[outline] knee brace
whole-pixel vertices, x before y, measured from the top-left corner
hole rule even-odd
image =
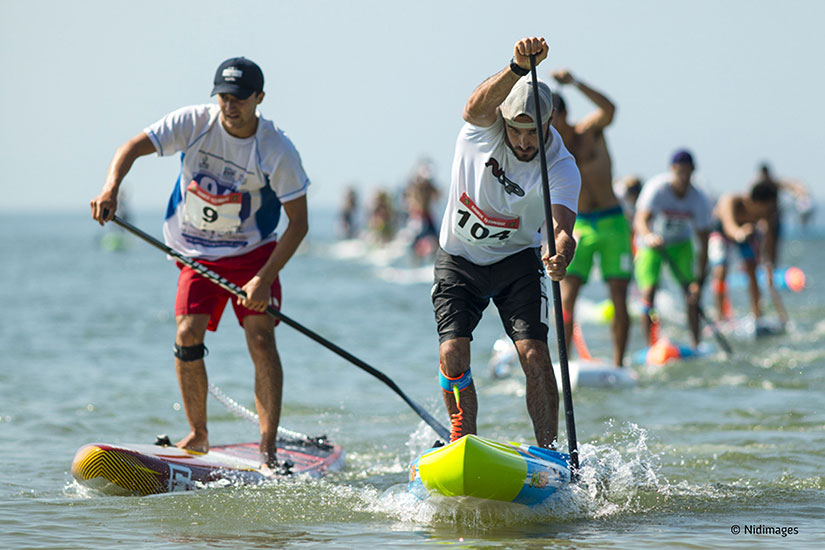
[[[199,360],[209,353],[205,345],[202,343],[192,346],[180,346],[176,344],[174,345],[173,350],[174,356],[184,362],[190,362]]]
[[[472,383],[472,378],[471,371],[469,368],[457,378],[451,378],[446,376],[441,368],[439,368],[439,381],[440,385],[444,391],[451,394],[454,392],[454,388],[457,387],[458,391],[462,391]]]

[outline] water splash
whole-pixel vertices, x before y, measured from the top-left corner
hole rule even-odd
[[[435,496],[421,501],[409,493],[405,484],[393,485],[369,505],[369,511],[394,518],[402,525],[416,524],[437,527],[459,527],[482,531],[523,524],[609,517],[617,515],[643,512],[653,508],[672,491],[672,486],[661,474],[660,457],[649,448],[649,432],[632,423],[617,431],[609,422],[608,431],[602,438],[606,443],[585,443],[580,446],[581,466],[579,482],[561,489],[547,501],[534,507],[467,497],[451,498]],[[419,427],[407,444],[413,457],[428,449],[430,444]]]

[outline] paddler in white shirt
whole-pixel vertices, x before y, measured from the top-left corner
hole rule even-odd
[[[662,264],[668,265],[678,283],[684,288],[689,325],[694,347],[698,346],[700,340],[699,325],[699,302],[701,289],[707,274],[708,258],[708,238],[712,227],[711,206],[705,194],[692,184],[691,180],[695,167],[692,154],[683,148],[672,155],[670,171],[655,177],[644,184],[636,205],[636,212],[634,220],[638,249],[634,270],[635,279],[642,294],[642,327],[648,340],[652,344],[651,338],[652,312]],[[694,248],[692,239],[694,231],[699,243],[698,269],[694,272]]]
[[[204,453],[209,450],[206,407],[208,383],[204,360],[206,330],[216,330],[228,300],[245,334],[248,350],[255,367],[255,402],[260,421],[262,466],[283,471],[283,465],[276,462],[276,441],[281,409],[283,373],[274,335],[276,320],[265,313],[269,305],[280,310],[281,294],[279,274],[307,233],[307,190],[309,182],[295,146],[282,130],[257,111],[264,98],[264,76],[259,66],[243,56],[224,61],[215,73],[212,95],[217,95],[217,104],[193,105],[173,111],[122,145],[113,156],[102,192],[91,201],[92,217],[102,225],[113,218],[117,210],[119,186],[137,158],[155,153],[159,156],[181,155],[181,171],[168,203],[164,225],[165,244],[241,287],[247,296],[238,299],[191,268],[178,263],[181,269],[175,306],[177,329],[174,347],[175,366],[190,433],[175,444],[186,450]],[[275,233],[282,211],[288,218],[288,225],[280,236]]]
[[[547,57],[548,47],[544,38],[528,37],[515,43],[512,60],[507,66],[477,87],[468,99],[463,112],[464,123],[457,140],[450,184],[435,263],[435,281],[431,293],[440,342],[439,378],[452,426],[451,441],[477,432],[477,396],[470,369],[470,343],[473,332],[491,298],[497,307],[505,330],[515,344],[527,381],[527,407],[539,446],[550,447],[558,435],[558,393],[548,348],[548,299],[544,283],[544,272],[557,281],[563,279],[576,246],[572,236],[580,187],[580,176],[575,161],[550,123],[552,116],[552,93],[547,85],[539,81],[539,97],[545,143],[538,144],[533,86],[529,71],[531,53],[538,64]],[[545,217],[538,146],[545,147],[557,254],[551,257],[542,247]]]

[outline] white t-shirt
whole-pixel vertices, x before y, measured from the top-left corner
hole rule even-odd
[[[671,185],[673,174],[665,173],[654,177],[644,184],[636,205],[636,212],[649,211],[652,215],[650,224],[653,232],[662,236],[666,245],[687,241],[692,238],[692,229],[696,231],[710,231],[712,224],[712,209],[706,195],[692,184],[688,188],[686,195],[680,198],[675,193]],[[637,244],[643,246],[641,239]]]
[[[215,104],[184,107],[170,113],[144,130],[154,145],[160,157],[181,152],[181,172],[172,192],[165,217],[164,234],[167,245],[185,256],[209,260],[243,254],[265,243],[276,240],[275,229],[281,216],[281,205],[306,194],[309,182],[296,149],[287,136],[270,121],[260,116],[256,135],[242,139],[229,135],[219,121],[219,107]]]
[[[506,143],[504,122],[500,116],[492,126],[485,128],[466,123],[459,132],[452,169],[451,182],[439,240],[441,247],[449,254],[462,257],[478,265],[490,265],[525,249],[541,245],[541,228],[545,218],[540,159],[538,154],[529,162],[519,161]],[[557,131],[550,126],[546,148],[547,172],[552,203],[564,205],[576,214],[581,181],[574,157],[567,151]]]

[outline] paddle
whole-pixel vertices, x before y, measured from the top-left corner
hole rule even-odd
[[[727,355],[731,355],[733,352],[731,347],[727,341],[718,329],[715,322],[711,321],[705,314],[702,307],[697,302],[697,308],[698,314],[704,323],[711,327],[712,332],[717,341]],[[685,292],[688,292],[689,283],[683,281],[681,273],[673,260],[662,247],[658,252],[664,257],[672,272],[676,277],[679,283],[683,288]]]
[[[292,319],[271,306],[267,306],[266,313],[295,329],[382,381],[403,399],[442,439],[449,441],[450,432],[425,410],[411,399],[386,375],[353,355]],[[116,216],[112,219],[116,224],[189,267],[214,283],[238,297],[245,297],[245,293],[241,288],[197,262],[177,252],[141,230]]]
[[[579,462],[568,360],[561,299],[560,285],[558,281],[551,281],[553,295],[556,333],[565,409],[566,430],[568,435],[568,446],[571,464],[572,478],[576,478],[579,467]],[[552,208],[547,171],[547,163],[544,142],[538,82],[534,54],[530,54],[530,62],[536,113],[536,125],[542,180],[546,228],[545,234],[548,248],[551,257],[556,254],[553,225]]]

